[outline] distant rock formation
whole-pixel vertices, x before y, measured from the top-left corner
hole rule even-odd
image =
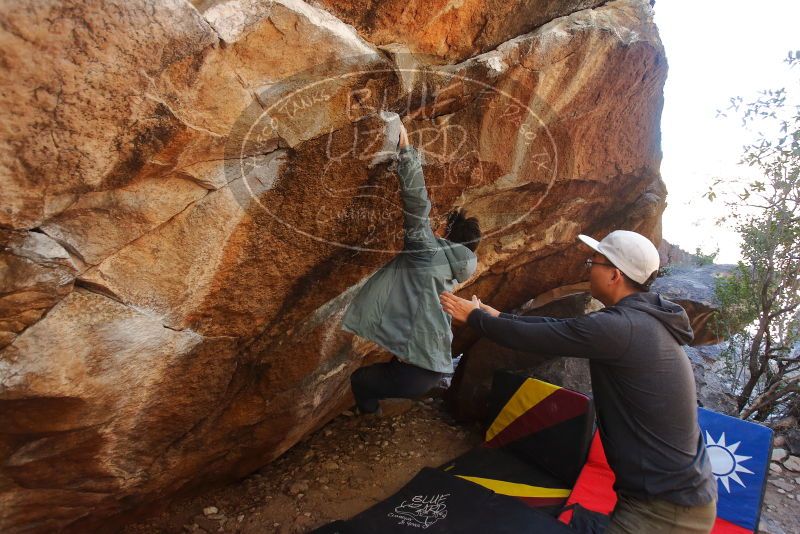
[[[710,345],[686,347],[686,351],[692,363],[697,390],[698,401],[701,406],[720,413],[737,416],[737,405],[736,398],[729,392],[722,380],[720,371],[724,363],[720,358],[722,353],[726,346],[724,342],[714,345]]]
[[[732,275],[733,265],[722,265],[712,264],[698,267],[675,267],[668,269],[667,274],[658,278],[652,286],[652,290],[661,294],[666,298],[681,305],[687,312],[690,318],[694,336],[693,346],[704,345],[711,345],[724,341],[713,328],[712,318],[720,306],[715,294],[716,280],[722,277]]]
[[[663,238],[657,248],[659,253],[662,266],[680,266],[684,267],[695,266],[700,266],[701,262],[699,257],[684,250],[678,246],[672,244]]]

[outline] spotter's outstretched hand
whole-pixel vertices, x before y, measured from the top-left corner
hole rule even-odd
[[[473,299],[470,301],[456,296],[450,292],[445,291],[439,295],[440,303],[444,311],[453,317],[454,321],[462,323],[466,322],[467,318],[472,311],[479,308],[480,302],[477,297],[473,295]]]

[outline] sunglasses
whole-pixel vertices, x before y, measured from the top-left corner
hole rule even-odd
[[[591,267],[595,265],[608,266],[616,269],[616,266],[610,263],[601,262],[592,260],[593,259],[588,259],[584,262],[586,269],[591,269]]]

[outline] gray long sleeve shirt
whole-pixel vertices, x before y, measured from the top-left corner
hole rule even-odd
[[[557,356],[589,358],[598,425],[608,461],[616,476],[614,490],[640,497],[658,497],[683,506],[700,506],[716,499],[717,489],[698,424],[695,384],[690,362],[681,346],[690,342],[693,336],[686,313],[681,307],[653,293],[637,293],[624,298],[615,305],[576,319],[561,319],[503,314],[495,318],[480,310],[473,311],[468,318],[468,325],[497,343],[513,349]]]

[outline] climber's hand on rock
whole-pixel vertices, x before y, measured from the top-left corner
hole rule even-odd
[[[379,116],[384,122],[384,147],[387,148],[391,147],[393,149],[399,145],[401,149],[404,137],[407,144],[407,137],[405,133],[405,128],[398,114],[393,112],[385,111],[380,111]]]
[[[383,139],[383,143],[379,150],[375,152],[372,159],[368,165],[368,169],[380,164],[385,164],[397,158],[398,145],[401,149],[407,142],[407,135],[403,124],[398,114],[393,112],[385,111],[381,111],[378,115],[380,119],[384,122]]]
[[[399,148],[403,148],[409,145],[409,141],[407,132],[404,123],[400,122]]]

